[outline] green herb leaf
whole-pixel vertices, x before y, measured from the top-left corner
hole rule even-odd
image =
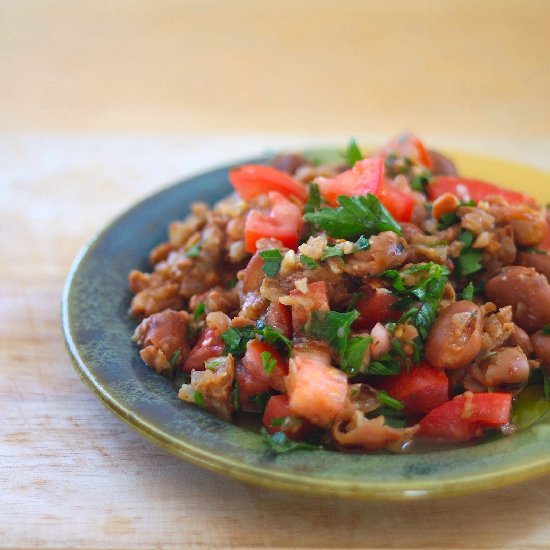
[[[193,396],[193,398],[195,402],[199,407],[204,408],[205,408],[205,403],[204,398],[201,392],[199,391],[194,391]]]
[[[425,169],[420,174],[416,174],[411,177],[410,183],[412,190],[418,192],[425,193],[426,188],[432,176],[431,172]]]
[[[178,360],[181,355],[181,350],[178,348],[173,354],[170,361],[170,374],[171,378],[174,374],[174,373],[176,366]]]
[[[300,254],[300,261],[305,268],[306,266],[306,269],[313,270],[318,268],[319,264],[311,258],[306,255],[302,254]]]
[[[541,330],[541,333],[545,335],[550,335],[550,324],[546,324]]]
[[[392,408],[387,406],[382,406],[367,415],[367,418],[371,419],[380,416],[384,416],[384,423],[389,426],[395,428],[402,428],[406,426],[406,415],[401,411]]]
[[[469,248],[462,251],[460,255],[457,259],[457,268],[460,276],[465,277],[479,271],[484,268],[482,265],[483,251]]]
[[[196,322],[200,316],[205,313],[205,304],[204,302],[200,302],[195,309],[193,314],[193,318]]]
[[[205,368],[209,370],[215,371],[221,365],[225,364],[227,360],[227,357],[223,356],[219,357],[214,357],[206,360],[204,363]]]
[[[316,211],[320,209],[321,203],[321,197],[319,187],[316,183],[310,183],[308,190],[308,199],[304,207],[304,213],[311,213]]]
[[[541,255],[547,255],[548,253],[547,251],[539,249],[532,247],[526,247],[528,248],[524,248],[523,251],[529,253],[533,253]]]
[[[353,167],[355,163],[363,159],[363,156],[354,138],[351,138],[346,150],[345,155],[345,159],[347,163],[350,167]]]
[[[283,334],[275,328],[260,321],[258,321],[256,325],[256,333],[260,336],[261,340],[275,346],[280,350],[290,353],[292,352],[292,342]]]
[[[447,228],[460,222],[460,218],[453,212],[445,212],[440,216],[439,221],[437,228],[439,230],[443,230]]]
[[[368,238],[363,235],[361,235],[357,240],[355,243],[354,250],[356,252],[366,250],[370,247],[370,243]]]
[[[462,298],[463,300],[472,301],[474,296],[475,290],[474,286],[472,281],[471,280],[467,286],[466,286],[462,292]]]
[[[377,398],[379,402],[393,409],[398,410],[402,410],[404,407],[404,403],[398,400],[391,397],[385,390],[382,390],[377,393]]]
[[[255,328],[252,326],[243,326],[245,327],[236,328],[232,327],[220,335],[225,342],[224,356],[230,353],[236,358],[239,358],[245,355],[247,342],[255,337]]]
[[[286,417],[276,417],[271,420],[270,425],[273,427],[278,427],[282,426],[282,425],[286,419]]]
[[[261,359],[264,370],[266,374],[271,375],[277,363],[276,359],[272,355],[269,351],[265,351],[261,353]]]
[[[186,251],[186,256],[191,258],[193,257],[197,257],[200,255],[201,247],[201,242],[197,243],[191,247]]]
[[[398,361],[397,361],[388,353],[382,355],[379,359],[375,361],[371,361],[368,366],[368,374],[384,376],[387,376],[399,374],[401,371],[401,367]]]
[[[283,258],[283,256],[278,249],[271,249],[269,250],[261,251],[260,256],[264,263],[262,270],[267,277],[274,278],[279,272]]]
[[[359,373],[367,350],[372,342],[372,337],[350,337],[348,340],[344,355],[340,363],[340,368],[349,375],[353,376]]]
[[[325,313],[313,312],[310,321],[305,328],[306,335],[307,334],[315,339],[326,341],[331,347],[331,348],[339,354],[341,358],[345,357],[345,353],[352,324],[359,315],[356,309],[349,312],[343,313],[332,311]]]
[[[258,407],[259,412],[262,413],[264,412],[266,405],[270,397],[270,393],[268,392],[261,392],[261,393],[254,395],[250,396],[250,400],[256,403]]]
[[[321,258],[321,261],[325,260],[331,257],[342,257],[344,254],[341,248],[334,246],[326,246],[324,250],[324,252]]]
[[[287,438],[283,431],[279,431],[272,435],[271,436],[263,426],[261,430],[263,438],[263,444],[265,449],[272,454],[284,454],[295,451],[302,450],[317,450],[322,448],[321,446],[317,446],[301,441],[294,441]]]
[[[338,196],[339,208],[323,208],[316,212],[306,214],[303,218],[313,223],[335,238],[341,238],[353,241],[362,236],[370,236],[385,231],[393,231],[401,236],[401,228],[381,203],[376,196],[369,193],[365,196],[358,196],[352,197]]]

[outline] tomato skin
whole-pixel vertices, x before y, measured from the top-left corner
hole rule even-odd
[[[292,338],[292,315],[289,307],[277,302],[271,302],[267,309],[265,316],[263,318],[263,322],[279,331],[288,338]]]
[[[264,379],[260,379],[253,375],[248,369],[243,366],[241,362],[236,363],[236,377],[239,390],[239,395],[241,410],[249,412],[258,412],[258,404],[250,398],[254,396],[269,392],[269,384]]]
[[[356,330],[370,330],[378,323],[384,323],[390,321],[396,321],[401,317],[402,312],[391,307],[398,299],[390,293],[383,290],[369,287],[362,288],[363,296],[356,302],[355,307],[361,316],[354,322],[353,327]]]
[[[406,158],[413,162],[421,164],[429,170],[433,169],[433,162],[423,142],[414,134],[410,132],[403,132],[389,141],[379,152],[385,157],[391,155],[401,158]]]
[[[364,195],[370,193],[378,196],[383,183],[384,175],[384,164],[382,159],[378,157],[373,157],[358,161],[352,168],[341,173],[334,178],[318,178],[318,183],[320,192],[331,206],[338,206],[337,197],[341,195],[349,196]]]
[[[430,411],[419,423],[420,427],[417,436],[449,441],[464,442],[480,435],[484,429],[498,427],[508,422],[510,417],[512,395],[508,393],[476,393],[466,392]]]
[[[413,414],[425,414],[449,400],[449,381],[444,371],[435,367],[426,361],[422,361],[416,366],[411,366],[408,372],[404,369],[399,375],[393,376],[381,377],[378,387],[385,390],[390,396],[404,403],[404,411]]]
[[[287,197],[294,196],[302,202],[306,203],[308,193],[306,187],[286,173],[270,166],[258,165],[244,165],[229,172],[229,179],[234,188],[241,197],[246,200],[251,200],[260,195],[265,194],[271,191],[276,191]]]
[[[278,391],[285,391],[285,386],[284,379],[288,372],[288,366],[278,352],[275,347],[259,340],[250,340],[247,345],[246,352],[242,360],[243,366],[257,379],[266,382],[269,386]],[[276,363],[271,374],[266,373],[261,356],[265,352],[271,353],[271,357]]]
[[[386,182],[382,187],[378,197],[381,202],[386,208],[395,220],[403,222],[410,222],[413,214],[415,203],[412,193],[405,192],[390,183]]]
[[[490,195],[501,195],[511,204],[522,204],[535,205],[534,199],[523,193],[503,188],[491,183],[480,180],[455,176],[437,176],[429,183],[427,188],[428,198],[432,201],[443,194],[447,192],[454,194],[461,200],[466,201],[472,200],[476,203]]]
[[[292,416],[289,406],[289,400],[286,394],[272,396],[269,400],[266,406],[263,417],[263,426],[267,429],[268,433],[273,434],[282,430],[288,438],[298,440],[303,439],[306,434],[310,430],[311,426],[307,421],[293,417],[296,422],[292,422],[291,427],[275,426],[272,425],[272,421],[277,418],[286,418]]]
[[[301,209],[278,192],[270,192],[269,197],[271,201],[271,208],[268,214],[258,209],[251,209],[247,216],[245,224],[245,248],[247,252],[256,253],[256,242],[262,238],[273,238],[281,241],[284,246],[296,250],[298,244],[298,240],[303,228],[303,221]]]
[[[223,353],[225,347],[225,343],[220,336],[214,329],[206,328],[199,338],[199,339],[187,358],[185,362],[181,367],[181,371],[189,373],[193,370],[201,371],[205,369],[204,362],[209,359],[221,356]]]

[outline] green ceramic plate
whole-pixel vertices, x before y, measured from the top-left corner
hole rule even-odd
[[[348,454],[327,451],[303,451],[272,457],[261,451],[261,437],[251,430],[225,423],[201,409],[181,402],[172,383],[153,372],[141,362],[137,349],[130,340],[136,323],[127,314],[131,297],[127,282],[127,273],[134,267],[146,269],[148,250],[165,239],[169,221],[185,217],[193,200],[215,202],[230,191],[227,175],[228,166],[183,181],[161,191],[141,202],[115,220],[87,246],[76,260],[67,281],[63,299],[63,327],[67,345],[78,373],[96,396],[112,411],[140,433],[171,452],[207,469],[263,486],[301,492],[373,499],[401,499],[462,493],[505,485],[550,472],[550,412],[546,413],[532,425],[512,437],[465,448],[405,455],[377,454],[372,455]],[[453,154],[462,174],[491,180],[532,193],[542,202],[550,199],[550,174],[507,162],[465,154]]]

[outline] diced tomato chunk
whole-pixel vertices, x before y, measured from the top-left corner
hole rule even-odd
[[[449,400],[449,384],[448,379],[444,371],[435,367],[426,361],[422,361],[416,366],[411,366],[408,372],[404,369],[399,375],[380,377],[380,382],[376,385],[384,390],[392,397],[404,403],[406,412],[416,414],[424,414],[441,405]]]
[[[378,196],[379,199],[389,212],[397,221],[404,222],[410,222],[414,210],[415,202],[412,193],[403,191],[390,183],[386,182],[382,187]]]
[[[253,209],[248,213],[245,224],[245,248],[247,252],[256,253],[256,242],[262,238],[273,238],[282,242],[284,246],[295,250],[298,244],[298,240],[303,228],[303,221],[301,209],[278,192],[270,192],[269,195],[271,203],[269,214],[257,209]]]
[[[427,188],[428,198],[432,201],[447,192],[454,194],[462,201],[467,201],[472,200],[476,203],[491,195],[501,195],[511,204],[523,204],[534,205],[535,202],[533,198],[523,193],[503,188],[491,183],[475,179],[456,176],[436,176],[429,184]]]
[[[384,323],[390,321],[396,321],[401,317],[402,312],[391,307],[398,299],[388,291],[384,289],[377,289],[369,287],[362,287],[363,294],[356,303],[355,307],[358,311],[360,315],[352,327],[356,330],[370,330],[378,323]]]
[[[382,186],[384,175],[384,164],[382,159],[377,157],[373,157],[358,161],[352,168],[341,173],[334,178],[318,178],[317,181],[321,193],[330,205],[335,206],[338,204],[337,197],[342,195],[346,196],[365,195],[369,193],[379,196],[378,195]]]
[[[273,434],[282,430],[288,438],[295,439],[303,439],[311,427],[309,423],[304,420],[292,415],[289,406],[289,400],[287,395],[275,395],[270,398],[266,406],[263,417],[263,424],[269,433]]]
[[[230,171],[229,176],[230,182],[241,197],[246,200],[251,200],[262,194],[266,194],[271,191],[276,191],[287,197],[293,196],[302,202],[306,202],[308,193],[306,187],[301,183],[293,178],[288,174],[273,167],[261,165],[245,165]]]
[[[325,362],[323,355],[316,356],[312,353],[302,353],[296,352],[290,362],[289,375],[286,380],[287,392],[289,399],[289,407],[292,414],[305,418],[313,424],[327,428],[343,410],[348,400],[348,388],[347,377],[344,373]]]
[[[259,410],[258,401],[252,398],[268,394],[270,387],[266,380],[257,377],[239,362],[236,365],[236,376],[237,380],[240,404],[242,410],[250,412],[258,412]]]
[[[195,346],[191,351],[185,362],[181,367],[181,371],[189,373],[193,370],[205,370],[204,362],[209,359],[221,356],[223,353],[225,347],[225,343],[217,332],[211,328],[207,328],[200,336]]]
[[[289,339],[292,335],[292,317],[290,308],[278,302],[271,302],[267,309],[266,313],[263,319],[264,323],[276,329]]]
[[[284,391],[285,388],[284,379],[288,372],[288,366],[286,362],[274,347],[266,343],[259,340],[250,340],[247,345],[246,352],[242,360],[243,366],[247,369],[259,380],[265,381],[271,387],[279,391]],[[269,363],[268,365],[269,373],[264,364],[262,353]]]
[[[466,392],[437,407],[427,414],[420,422],[420,426],[417,436],[459,442],[467,441],[480,435],[484,429],[495,428],[507,423],[510,417],[512,395],[508,393],[476,393]]]
[[[380,149],[379,154],[386,156],[393,155],[399,158],[406,158],[415,163],[421,164],[431,171],[433,165],[432,160],[426,148],[423,143],[415,134],[408,132],[404,132],[393,138],[384,146]]]

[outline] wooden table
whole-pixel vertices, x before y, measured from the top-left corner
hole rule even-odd
[[[402,548],[550,548],[550,477],[488,493],[440,500],[396,503],[355,502],[292,495],[258,489],[202,470],[165,453],[118,421],[90,394],[75,373],[63,345],[59,316],[62,285],[77,251],[115,215],[162,184],[209,166],[281,146],[290,147],[316,142],[344,143],[351,133],[375,143],[405,126],[441,145],[509,157],[550,169],[550,72],[548,68],[550,3],[544,0],[437,1],[283,0],[276,2],[205,0],[93,0],[0,0],[0,385],[0,548],[22,548],[345,547]]]

